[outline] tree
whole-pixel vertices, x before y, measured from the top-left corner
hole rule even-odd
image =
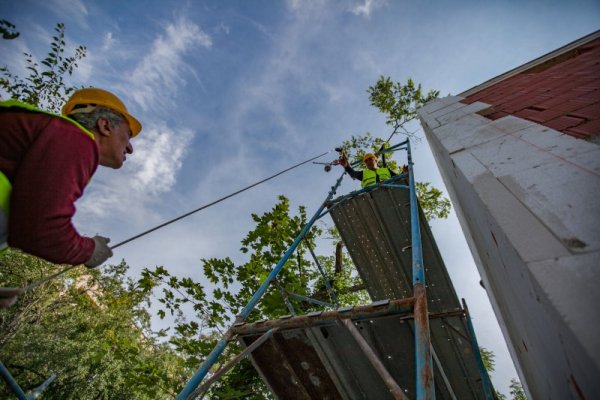
[[[511,400],[527,400],[525,392],[521,384],[517,378],[512,378],[509,385],[510,390]],[[492,351],[487,349],[483,347],[480,347],[480,351],[485,369],[490,373],[495,371],[495,355]],[[499,400],[506,400],[506,395],[496,391],[496,398]]]
[[[424,95],[420,84],[416,86],[410,77],[405,85],[399,82],[392,82],[391,78],[382,76],[376,83],[367,90],[371,104],[386,116],[386,124],[392,127],[392,132],[387,140],[380,137],[373,137],[370,132],[357,136],[353,136],[342,143],[341,150],[353,164],[360,164],[366,152],[379,152],[389,146],[389,142],[394,135],[400,134],[409,138],[418,139],[415,133],[407,130],[406,125],[416,117],[416,109],[439,96],[439,91],[431,90]],[[442,191],[434,187],[428,182],[418,182],[415,184],[418,199],[426,217],[429,220],[437,218],[443,219],[448,217],[451,209],[450,199],[444,197]],[[395,160],[386,160],[386,166],[394,170],[400,170]]]
[[[169,398],[180,389],[233,321],[233,317],[247,302],[307,222],[306,210],[301,205],[296,213],[291,213],[289,200],[281,195],[273,208],[262,215],[251,214],[256,226],[242,241],[241,251],[249,256],[247,261],[237,266],[230,258],[202,259],[204,273],[210,284],[208,288],[189,278],[173,276],[162,266],[144,270],[137,281],[126,278],[127,265],[123,263],[99,271],[75,270],[26,294],[14,308],[0,312],[0,357],[26,390],[35,386],[53,371],[60,377],[44,392],[45,398],[138,398]],[[71,75],[79,60],[85,57],[85,47],[79,46],[72,57],[65,57],[64,24],[57,24],[49,53],[39,67],[31,54],[25,54],[30,75],[24,79],[12,74],[7,67],[1,68],[0,86],[12,97],[56,112],[74,88],[66,85],[63,77]],[[317,273],[308,251],[323,232],[316,226],[305,238],[248,319],[274,318],[290,312],[281,297],[287,291],[329,301],[323,277]],[[424,96],[411,80],[404,87],[383,78],[370,91],[372,104],[388,115],[387,123],[393,127],[392,135],[406,130],[404,125],[413,118],[416,107],[437,93],[431,92]],[[364,303],[369,299],[349,258],[338,245],[339,254],[317,257],[338,291],[341,305]],[[237,398],[260,399],[272,397],[248,360],[244,360],[209,390],[210,398]],[[60,267],[9,249],[0,256],[0,285],[19,286],[57,271]],[[421,200],[424,207],[432,207],[430,217],[444,217],[445,206],[439,200],[441,192],[433,192],[426,182],[421,190],[433,195]],[[151,331],[149,306],[151,299],[155,299],[156,313],[161,318],[171,318],[173,330]],[[223,364],[242,349],[232,343],[221,359]],[[295,309],[301,313],[314,310],[312,303],[293,301]],[[4,38],[16,37],[13,24],[0,24]],[[384,139],[376,139],[378,147]],[[328,233],[336,237],[335,229]]]
[[[75,49],[73,54],[69,56],[65,55],[66,44],[65,39],[65,25],[58,22],[54,29],[55,33],[50,44],[51,49],[39,65],[32,54],[24,53],[29,76],[22,78],[11,72],[7,66],[0,67],[1,76],[0,81],[0,87],[10,98],[28,103],[54,113],[59,113],[62,106],[70,95],[77,87],[68,85],[65,81],[65,77],[72,75],[74,69],[78,67],[78,62],[86,56],[86,47],[80,45]],[[13,39],[19,36],[19,32],[14,32],[15,26],[8,21],[0,20],[0,31],[5,39]]]
[[[512,378],[510,382],[510,393],[512,397],[512,400],[527,400],[527,397],[523,388],[520,382],[516,378]]]
[[[150,327],[151,314],[148,310],[153,288],[160,284],[151,277],[136,283],[125,275],[129,266],[123,263],[106,267],[101,271],[77,268],[23,294],[15,306],[0,311],[0,358],[23,389],[27,391],[37,386],[53,372],[58,377],[44,392],[44,399],[105,399],[122,398],[145,399],[170,399],[177,393],[191,373],[186,367],[183,360],[170,344],[164,342],[165,331],[155,332]],[[65,80],[78,65],[78,61],[85,57],[85,46],[78,46],[72,56],[65,56],[64,24],[58,23],[51,44],[51,50],[39,65],[31,54],[24,53],[29,74],[24,80],[5,67],[1,67],[0,87],[12,98],[56,112],[75,88],[66,84]],[[27,283],[52,274],[64,268],[12,249],[0,252],[0,286],[25,287]],[[0,31],[4,39],[11,40],[20,36],[12,23],[0,19]],[[9,398],[8,388],[3,385],[0,389],[0,398]]]
[[[28,292],[11,308],[0,311],[0,329],[3,333],[1,339],[0,358],[24,390],[31,390],[53,373],[58,377],[44,392],[44,399],[106,399],[119,398],[152,399],[171,398],[188,378],[182,360],[167,344],[159,342],[159,336],[150,329],[150,315],[146,307],[152,293],[126,277],[127,265],[123,262],[118,265],[105,267],[102,272],[81,267],[73,270]],[[25,286],[25,283],[53,273],[64,267],[55,265],[12,249],[0,253],[0,286]],[[9,398],[8,388],[1,386],[0,397]]]
[[[236,313],[242,309],[286,251],[307,221],[305,209],[301,205],[295,215],[291,214],[289,200],[282,195],[271,210],[261,215],[251,214],[256,226],[242,241],[241,251],[249,256],[244,264],[235,265],[230,258],[216,259],[202,259],[204,274],[211,284],[208,291],[201,285],[188,279],[170,276],[167,270],[161,267],[143,272],[149,282],[162,281],[160,303],[163,307],[158,312],[162,318],[169,314],[179,320],[170,343],[186,360],[186,366],[198,365],[212,350],[219,334],[230,326]],[[273,319],[290,312],[282,298],[286,291],[329,301],[324,279],[318,272],[308,250],[323,233],[320,229],[313,228],[281,271],[248,319],[249,322],[261,319]],[[414,117],[415,108],[437,95],[434,91],[423,97],[420,86],[416,88],[411,80],[405,87],[383,78],[371,90],[372,104],[380,107],[380,111],[388,114],[388,124],[392,125],[395,134],[404,128],[404,124]],[[326,271],[337,293],[341,305],[362,304],[369,302],[369,297],[348,255],[341,251],[340,238],[335,228],[329,228],[328,233],[338,245],[338,253],[330,256],[318,256],[317,260]],[[210,389],[210,398],[264,398],[270,395],[249,362],[242,362]],[[450,206],[447,199],[443,199],[441,191],[430,187],[429,182],[417,185],[422,205],[428,218],[446,218]],[[367,148],[378,149],[386,142],[380,138],[372,138],[368,132],[365,136],[355,137],[344,143],[345,151],[360,159]],[[292,301],[297,313],[304,313],[315,309],[312,304]],[[226,354],[222,358],[224,363],[242,349],[230,345]],[[188,313],[181,312],[187,307]]]
[[[483,347],[480,347],[480,350],[481,356],[485,369],[490,373],[495,371],[495,354],[491,351]]]
[[[414,133],[410,132],[406,129],[406,124],[416,117],[416,109],[439,96],[439,91],[431,90],[424,95],[422,89],[421,84],[415,85],[414,81],[409,78],[404,86],[401,82],[392,82],[390,77],[385,77],[381,76],[374,86],[372,86],[367,90],[371,104],[381,112],[387,116],[386,124],[392,126],[393,130],[390,137],[400,132],[409,137],[414,137]]]
[[[229,259],[202,259],[204,274],[211,285],[208,291],[201,285],[188,279],[170,276],[166,270],[161,268],[143,271],[147,279],[158,279],[165,284],[161,288],[163,294],[158,301],[162,306],[158,313],[164,318],[168,313],[179,319],[170,343],[186,360],[186,365],[197,367],[200,362],[212,349],[221,333],[231,325],[234,316],[246,304],[299,233],[307,221],[306,211],[301,205],[296,214],[291,214],[289,200],[281,195],[273,208],[261,215],[251,214],[255,226],[241,242],[241,251],[249,256],[247,261],[237,266]],[[311,297],[318,281],[318,274],[306,255],[307,246],[314,246],[315,239],[322,232],[317,228],[313,228],[279,274],[276,283],[270,287],[248,319],[252,321],[265,318],[273,318],[290,313],[282,299],[281,289]],[[210,398],[268,398],[270,394],[249,362],[243,361],[210,389]],[[242,350],[237,345],[230,344],[225,355],[221,357],[224,362]],[[312,310],[313,306],[299,301],[295,306],[300,313]],[[184,318],[181,312],[187,305],[192,307]]]
[[[11,40],[16,38],[20,35],[19,33],[15,31],[15,25],[1,18],[0,23],[0,33],[2,34],[2,38],[7,40]]]

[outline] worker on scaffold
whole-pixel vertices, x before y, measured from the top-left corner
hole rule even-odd
[[[116,169],[121,168],[126,159],[126,155],[134,152],[130,142],[142,129],[140,122],[128,113],[127,109],[120,99],[110,92],[95,88],[87,88],[76,91],[65,104],[60,115],[49,113],[27,104],[11,100],[0,102],[0,249],[10,246],[55,263],[76,265],[83,264],[91,268],[99,266],[112,256],[109,239],[98,235],[92,238],[81,236],[73,226],[72,219],[75,213],[75,201],[81,197],[86,186],[99,165]]]
[[[342,155],[339,160],[338,163],[343,166],[346,172],[354,179],[360,180],[363,188],[388,179],[397,175],[392,169],[386,167],[380,168],[378,166],[377,155],[370,153],[366,153],[363,158],[366,168],[360,171],[354,170],[350,165],[346,157]]]

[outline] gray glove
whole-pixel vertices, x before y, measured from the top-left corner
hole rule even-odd
[[[92,255],[89,260],[84,263],[85,266],[89,268],[94,268],[99,266],[103,263],[114,254],[108,245],[111,239],[97,235],[92,238],[95,243],[95,247]]]

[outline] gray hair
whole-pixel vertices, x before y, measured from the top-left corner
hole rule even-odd
[[[97,122],[99,118],[103,118],[109,121],[113,125],[117,125],[122,122],[126,122],[125,118],[120,114],[110,109],[99,106],[83,106],[85,107],[76,108],[67,116],[76,121],[88,130],[95,130],[97,127]]]

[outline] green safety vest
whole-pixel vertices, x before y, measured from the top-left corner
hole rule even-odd
[[[12,189],[12,185],[4,173],[0,170],[0,250],[1,250],[7,247],[8,232],[8,220],[10,205],[10,197]],[[95,141],[95,135],[76,121],[70,118],[60,115],[41,110],[29,104],[14,100],[0,101],[0,108],[12,108],[23,109],[44,114],[63,119],[75,125],[84,133],[90,136]]]
[[[374,171],[369,169],[365,169],[362,171],[363,175],[362,182],[362,186],[363,188],[374,184],[378,182],[384,181],[391,178],[390,172],[388,168],[379,168]]]

